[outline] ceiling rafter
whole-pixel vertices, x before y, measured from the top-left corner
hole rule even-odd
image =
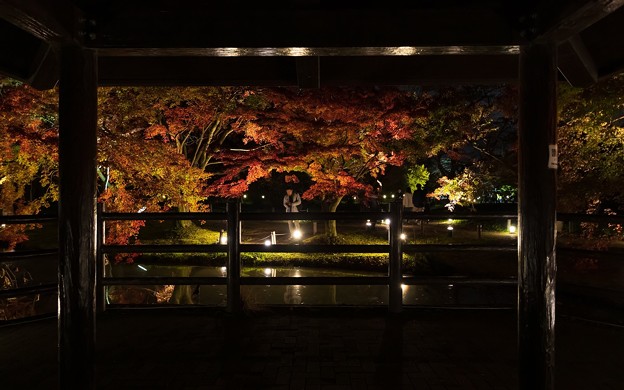
[[[82,17],[79,10],[66,0],[56,0],[52,1],[38,0],[0,0],[0,17],[36,37],[49,43],[62,42],[78,38],[77,29],[79,23]]]
[[[559,2],[543,2],[548,5],[540,8],[531,16],[534,20],[536,31],[534,31],[536,42],[550,42],[561,43],[566,41],[577,35],[587,28],[614,12],[624,4],[624,0],[575,0],[577,1]]]

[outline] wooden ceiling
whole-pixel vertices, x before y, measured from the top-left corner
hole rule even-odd
[[[63,44],[75,44],[97,50],[100,85],[257,85],[315,87],[322,85],[403,85],[514,82],[517,78],[517,57],[520,45],[532,41],[557,43],[561,76],[575,86],[585,86],[624,68],[624,0],[462,1],[425,0],[408,2],[293,0],[253,6],[240,1],[226,1],[219,5],[197,0],[161,1],[117,0],[0,0],[0,72],[42,89],[56,85],[59,66],[54,49]]]

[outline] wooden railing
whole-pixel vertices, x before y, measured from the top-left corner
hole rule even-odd
[[[517,250],[517,245],[418,244],[406,244],[400,239],[402,224],[397,222],[407,220],[436,221],[451,218],[458,220],[517,220],[516,214],[427,214],[402,211],[400,204],[393,203],[388,212],[334,212],[269,213],[241,212],[239,203],[230,202],[226,212],[198,213],[110,213],[98,208],[97,229],[97,292],[98,308],[106,309],[105,291],[110,286],[139,285],[204,285],[227,286],[227,310],[234,312],[240,309],[240,286],[268,285],[265,277],[241,277],[241,254],[249,252],[310,253],[340,253],[389,254],[387,276],[297,277],[272,277],[269,285],[375,285],[388,286],[388,308],[390,312],[399,312],[403,309],[402,285],[435,285],[439,284],[478,285],[514,285],[517,278],[481,278],[446,276],[403,276],[402,265],[403,253],[416,253],[492,251],[513,252]],[[343,221],[390,220],[388,244],[362,245],[277,244],[268,246],[263,244],[240,243],[241,221],[284,221],[293,219],[320,221],[334,220]],[[110,221],[129,221],[134,220],[179,220],[226,221],[230,238],[226,244],[182,245],[178,244],[146,245],[109,245],[105,243],[105,224]],[[123,277],[104,276],[105,256],[121,253],[227,253],[227,271],[225,277],[171,277],[167,276]],[[48,294],[57,292],[57,283],[45,283],[0,290],[0,298],[18,297],[33,294]],[[12,252],[0,252],[0,264],[23,259],[36,259],[45,256],[57,256],[56,250],[27,250]],[[624,216],[558,214],[558,220],[576,222],[611,223],[624,223]],[[56,221],[56,216],[0,216],[0,224],[34,224]],[[477,225],[479,237],[481,231]]]

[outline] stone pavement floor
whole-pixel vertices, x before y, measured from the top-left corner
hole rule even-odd
[[[332,309],[268,309],[235,318],[220,312],[201,310],[119,310],[106,312],[98,317],[96,358],[97,389],[354,389],[497,390],[517,388],[516,318],[513,311],[460,310],[456,311],[411,311],[399,316],[387,316],[382,310]],[[557,318],[556,388],[560,390],[624,390],[624,328],[588,322],[568,317]],[[24,324],[0,327],[0,389],[56,389],[58,377],[56,365],[56,320],[45,320]]]

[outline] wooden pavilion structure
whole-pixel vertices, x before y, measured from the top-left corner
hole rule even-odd
[[[518,275],[519,389],[554,389],[554,350],[556,178],[556,84],[563,79],[576,86],[586,86],[624,67],[624,0],[544,0],[510,1],[505,0],[445,1],[421,0],[406,2],[283,0],[252,5],[237,1],[217,3],[194,0],[142,2],[129,0],[0,0],[0,72],[42,89],[53,88],[60,79],[60,175],[59,356],[61,388],[90,388],[94,387],[95,303],[96,130],[98,85],[257,85],[315,87],[323,85],[396,85],[518,82],[520,89],[519,164],[519,271]]]

